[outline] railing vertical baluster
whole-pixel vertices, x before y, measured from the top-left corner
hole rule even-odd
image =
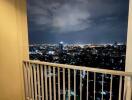
[[[128,76],[130,77],[130,99],[132,100],[132,76]]]
[[[54,100],[56,100],[56,78],[55,67],[53,67],[53,79],[54,91]]]
[[[33,75],[32,64],[30,62],[29,67],[30,65],[30,70],[31,82],[31,89],[32,97],[31,95],[32,100],[34,100],[34,93],[33,80]]]
[[[82,100],[82,71],[80,69],[80,100]]]
[[[74,70],[74,100],[76,100],[76,70]]]
[[[103,96],[104,88],[104,74],[102,74],[102,100],[104,100]]]
[[[46,100],[48,100],[48,92],[47,87],[48,89],[47,84],[47,66],[44,66],[44,70],[45,74],[44,72],[45,76],[45,92],[46,96],[45,94]]]
[[[125,75],[124,80],[124,85],[123,96],[123,100],[126,100],[126,96],[127,88],[127,77]]]
[[[23,69],[24,73],[24,78],[25,82],[24,80],[25,88],[25,98],[28,99],[28,84],[27,71],[26,66],[27,68],[27,62],[25,62],[24,65]]]
[[[96,96],[96,73],[94,71],[94,100],[95,100]]]
[[[28,88],[29,92],[29,100],[31,97],[31,79],[30,75],[31,77],[30,72],[30,66],[28,62],[27,64],[27,68],[28,80],[28,84],[29,90]]]
[[[29,76],[30,71],[29,70],[29,66],[27,62],[26,64],[27,76],[28,82],[27,80],[28,86],[28,97],[26,98],[30,99],[30,74]]]
[[[89,72],[87,72],[87,100],[89,99]]]
[[[63,67],[63,100],[65,100],[65,69]]]
[[[70,100],[70,69],[68,69],[68,100]]]
[[[40,89],[40,73],[39,69],[40,65],[38,63],[37,68],[37,80],[38,92],[38,100],[41,100]]]
[[[42,100],[44,100],[44,80],[43,69],[43,65],[40,65],[41,71],[41,90],[42,96]]]
[[[122,76],[120,76],[119,89],[119,98],[117,99],[121,100],[122,87]]]
[[[51,80],[51,67],[49,65],[49,94],[50,100],[52,100],[52,93]]]
[[[123,100],[132,100],[132,76],[126,76],[125,79],[125,84],[124,89],[125,87],[124,94]]]
[[[36,65],[35,63],[33,67],[34,79],[34,84],[35,96],[35,100],[37,100],[37,87],[36,80],[37,82],[36,77]]]
[[[60,100],[60,68],[58,68],[58,100]]]
[[[110,100],[112,100],[112,91],[113,79],[113,75],[111,75],[110,86]]]

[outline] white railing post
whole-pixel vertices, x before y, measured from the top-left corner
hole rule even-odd
[[[71,84],[70,79],[70,69],[68,69],[68,100],[71,100],[70,93],[71,95],[71,88],[70,85],[71,87],[70,82]]]
[[[58,68],[58,100],[60,100],[60,68]]]
[[[35,100],[37,100],[37,88],[36,75],[36,66],[34,63],[33,70],[34,81],[33,79],[34,84],[34,88],[35,96]]]
[[[124,95],[123,100],[132,100],[132,77],[127,77],[125,78],[124,91]]]
[[[49,70],[49,94],[50,100],[52,100],[52,90],[51,77],[51,66],[48,66]]]
[[[82,100],[82,71],[80,71],[80,100]]]
[[[44,66],[40,65],[41,71],[41,88],[42,96],[42,100],[45,100],[44,93],[44,76],[43,67]]]
[[[110,100],[112,100],[112,93],[113,81],[113,75],[111,75],[110,86]]]
[[[130,99],[132,100],[132,75],[131,77],[131,81],[130,85],[131,93],[131,98]]]
[[[63,67],[63,100],[65,100],[65,69]]]
[[[89,72],[87,70],[87,98],[86,96],[87,99],[86,100],[90,99],[89,98]]]
[[[56,100],[56,78],[55,67],[53,67],[53,84],[54,96],[54,100]]]
[[[104,100],[103,96],[104,88],[104,74],[102,74],[102,100]]]
[[[34,88],[33,83],[33,73],[32,64],[29,64],[30,68],[31,81],[31,90],[32,96],[32,100],[34,100],[34,91],[33,86]]]
[[[27,100],[28,94],[28,81],[27,76],[26,63],[23,63],[23,67],[24,79],[24,83],[25,87],[24,85],[25,91],[25,100]]]
[[[119,91],[118,100],[121,100],[121,96],[122,88],[122,76],[120,76],[119,87]]]
[[[44,65],[44,69],[45,79],[45,96],[46,100],[48,100],[48,92],[47,79],[47,67],[48,66]]]
[[[39,69],[40,65],[37,65],[37,71],[36,69],[37,77],[37,88],[38,92],[37,97],[38,100],[41,100],[40,89],[40,73]]]
[[[76,70],[74,70],[74,100],[76,100]]]

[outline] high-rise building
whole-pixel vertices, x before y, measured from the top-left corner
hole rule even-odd
[[[63,52],[64,44],[62,41],[59,43],[59,52],[62,53]]]

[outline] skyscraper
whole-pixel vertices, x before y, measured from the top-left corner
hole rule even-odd
[[[64,44],[61,40],[61,42],[59,42],[59,52],[62,53],[63,51]]]

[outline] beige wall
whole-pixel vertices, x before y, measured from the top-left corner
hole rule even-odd
[[[128,28],[128,32],[127,37],[128,35],[127,40],[127,49],[126,62],[126,71],[131,72],[132,72],[132,0],[128,0],[130,1],[130,2],[129,6],[130,4],[129,9],[129,17]]]
[[[132,0],[128,0],[130,1],[129,8],[129,14],[128,27],[127,42],[127,48],[126,61],[126,65],[125,69],[126,67],[126,72],[132,72]],[[132,79],[128,78],[126,78],[125,88],[127,91],[126,92],[126,96],[128,100],[132,100],[131,91],[132,93]]]
[[[27,35],[26,16],[25,0],[0,0],[0,100],[24,100],[24,94],[22,68],[22,59],[24,59],[28,58],[27,42]]]

